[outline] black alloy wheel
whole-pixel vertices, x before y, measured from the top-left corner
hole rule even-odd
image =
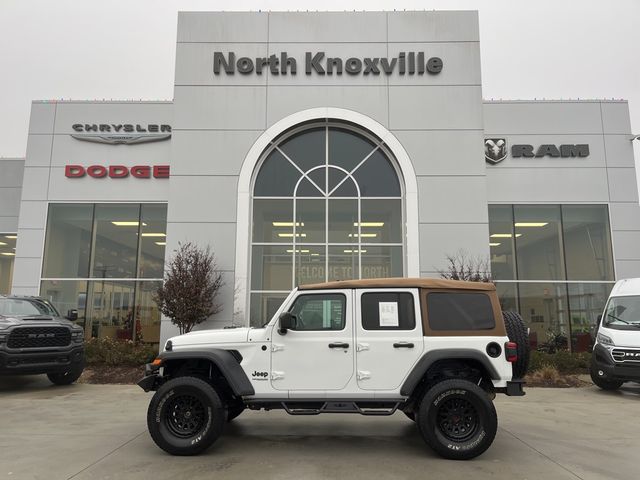
[[[216,441],[221,434],[227,418],[227,411],[215,387],[203,379],[194,377],[185,376],[171,379],[162,385],[157,391],[150,402],[147,414],[147,423],[149,432],[153,440],[160,448],[173,455],[195,455],[204,451]]]
[[[438,427],[444,436],[452,441],[463,442],[472,437],[476,431],[478,424],[478,414],[472,403],[463,398],[451,398],[442,403],[438,409],[437,414],[437,423]]]

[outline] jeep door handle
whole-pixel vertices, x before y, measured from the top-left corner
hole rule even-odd
[[[414,348],[414,344],[413,343],[405,342],[397,342],[399,343],[394,343],[393,346],[395,348]]]
[[[347,343],[331,343],[327,346],[329,346],[329,348],[349,348],[349,344]]]

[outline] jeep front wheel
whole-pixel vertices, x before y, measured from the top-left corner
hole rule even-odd
[[[430,446],[440,455],[446,458],[461,460],[473,458],[481,454],[493,443],[497,430],[497,416],[495,408],[485,391],[473,383],[465,380],[452,379],[439,382],[429,389],[423,397],[419,407],[417,421],[420,432],[426,443]]]
[[[148,408],[147,419],[148,429],[153,440],[160,448],[173,455],[197,455],[213,444],[221,435],[223,426],[226,420],[226,411],[218,394],[213,386],[201,379],[193,377],[177,377],[167,382],[160,387],[153,397]]]

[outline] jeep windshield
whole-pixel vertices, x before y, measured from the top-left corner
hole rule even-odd
[[[0,316],[22,316],[55,315],[47,305],[42,302],[35,300],[12,298],[0,298]]]
[[[640,329],[640,296],[623,296],[619,297],[611,297],[608,303],[603,324],[605,327],[623,330]]]

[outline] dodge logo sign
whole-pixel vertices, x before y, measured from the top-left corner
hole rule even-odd
[[[486,161],[492,164],[496,164],[500,162],[506,158],[507,154],[507,144],[506,139],[502,138],[493,138],[489,139],[485,139],[484,145],[485,147],[485,157]]]

